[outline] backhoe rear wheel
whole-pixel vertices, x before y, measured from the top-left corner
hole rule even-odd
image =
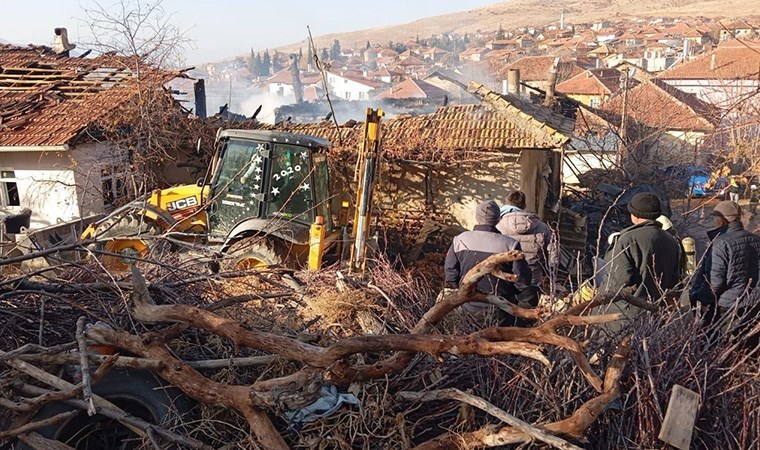
[[[289,248],[283,243],[275,239],[258,236],[253,236],[240,239],[231,246],[228,250],[223,267],[230,271],[246,271],[260,269],[277,266],[286,267],[292,267],[293,259],[289,253]]]
[[[140,237],[151,237],[157,235],[160,231],[157,225],[149,219],[140,215],[136,211],[123,216],[113,217],[108,219],[98,226],[93,238],[100,239],[90,249],[100,252],[114,253],[130,257],[144,257],[148,255],[153,244],[150,239],[140,239]],[[130,258],[104,254],[95,254],[107,269],[117,271],[127,271],[134,260]]]

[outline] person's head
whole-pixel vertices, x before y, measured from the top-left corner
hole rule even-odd
[[[524,193],[519,190],[515,190],[508,195],[506,202],[506,204],[520,209],[525,209],[526,205],[526,197]]]
[[[476,212],[476,221],[477,225],[484,225],[495,226],[499,222],[500,216],[500,210],[496,202],[492,200],[482,201],[477,207]]]
[[[741,221],[741,208],[736,202],[730,201],[720,201],[715,207],[712,212],[714,224],[718,227],[726,226],[728,224]]]
[[[648,220],[656,220],[662,213],[661,202],[657,196],[648,192],[641,192],[634,195],[627,206],[628,211],[631,215],[631,219],[634,224],[638,224]]]

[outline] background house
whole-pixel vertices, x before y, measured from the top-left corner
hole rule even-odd
[[[109,142],[98,125],[107,119],[124,114],[123,132],[130,131],[130,123],[127,119],[128,106],[138,94],[138,76],[133,70],[136,60],[111,56],[92,58],[72,58],[40,46],[20,47],[0,44],[0,216],[17,213],[24,208],[32,209],[32,227],[37,228],[109,210],[127,195],[127,182],[131,167],[128,153]],[[165,98],[171,96],[162,86],[181,74],[143,67],[140,80],[143,87]]]

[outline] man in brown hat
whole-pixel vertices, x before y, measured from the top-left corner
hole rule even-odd
[[[605,256],[608,272],[601,286],[602,290],[609,293],[616,293],[626,288],[633,288],[633,295],[648,300],[654,300],[660,298],[663,291],[674,287],[679,281],[680,248],[673,236],[664,230],[656,220],[662,213],[661,202],[655,194],[645,192],[636,194],[627,206],[633,225],[623,230]]]

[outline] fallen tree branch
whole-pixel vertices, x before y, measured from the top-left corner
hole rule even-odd
[[[32,432],[27,434],[18,436],[19,440],[34,450],[75,450],[75,449],[59,441],[48,439],[36,433]]]
[[[78,345],[80,357],[79,363],[82,379],[81,383],[83,400],[89,404],[87,411],[89,416],[95,415],[96,411],[92,398],[92,388],[90,382],[90,378],[89,361],[87,357],[87,346],[84,331],[86,317],[81,315],[77,321],[75,334]]]
[[[612,401],[620,396],[620,381],[624,367],[630,356],[631,338],[626,336],[621,343],[606,371],[604,379],[603,393],[582,404],[572,415],[562,420],[546,424],[541,426],[544,431],[557,435],[578,439],[583,438],[585,431],[593,424]],[[525,442],[534,437],[513,426],[500,427],[492,425],[488,425],[474,432],[462,433],[448,433],[425,442],[418,446],[413,450],[433,450],[490,447],[500,446]]]
[[[412,392],[400,392],[396,395],[404,400],[431,401],[448,399],[457,401],[471,405],[501,420],[530,437],[562,450],[582,450],[581,448],[574,445],[535,426],[529,424],[508,413],[479,397],[467,394],[456,388],[450,388],[422,393]]]
[[[78,414],[78,411],[67,411],[42,420],[29,422],[17,428],[5,431],[0,431],[0,440],[4,440],[23,434],[43,428],[49,425],[55,424],[70,418]]]

